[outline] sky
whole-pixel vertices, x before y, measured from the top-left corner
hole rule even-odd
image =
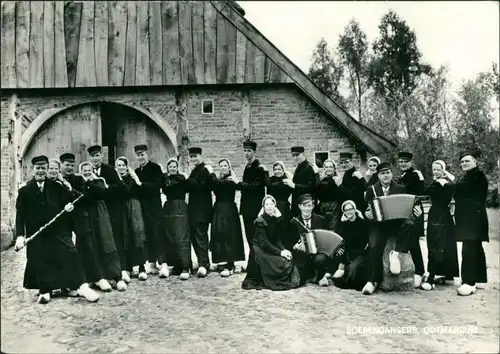
[[[454,91],[462,80],[474,78],[477,73],[490,70],[492,62],[499,62],[499,4],[495,1],[417,1],[413,2],[393,1],[370,2],[366,1],[260,1],[237,1],[246,11],[245,17],[265,36],[307,74],[311,56],[316,43],[324,37],[331,47],[336,46],[338,38],[351,18],[356,18],[371,43],[379,34],[378,26],[383,15],[392,9],[416,32],[418,46],[423,55],[423,60],[435,67],[442,65],[448,65]]]

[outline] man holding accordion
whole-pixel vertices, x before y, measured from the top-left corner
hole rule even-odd
[[[383,262],[382,258],[387,241],[389,237],[397,237],[396,246],[389,256],[390,272],[395,275],[401,273],[401,265],[399,257],[399,253],[408,253],[411,243],[418,237],[414,219],[420,217],[423,212],[420,204],[415,197],[408,196],[405,187],[394,182],[391,166],[388,162],[383,162],[377,166],[377,170],[379,181],[367,190],[365,201],[367,208],[365,215],[372,222],[370,226],[369,237],[369,249],[367,263],[368,275],[367,273],[368,280],[362,291],[363,294],[370,295],[375,291],[378,283],[382,281],[383,267]],[[383,217],[376,203],[380,201],[379,197],[398,195],[406,195],[393,201],[394,204],[386,203],[384,210]]]

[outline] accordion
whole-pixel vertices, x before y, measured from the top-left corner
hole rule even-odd
[[[343,238],[339,235],[332,231],[328,230],[317,229],[306,233],[301,234],[301,242],[305,245],[306,253],[311,254],[323,253],[330,257],[342,246],[343,242]]]
[[[416,197],[414,195],[406,194],[395,194],[397,195],[384,196],[378,197],[376,196],[373,201],[373,213],[376,221],[380,222],[383,221],[403,219],[413,219],[413,209]]]

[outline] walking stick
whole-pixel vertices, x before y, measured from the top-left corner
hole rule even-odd
[[[64,209],[60,212],[46,224],[39,229],[39,230],[29,237],[25,239],[23,246],[20,248],[14,250],[17,252],[24,248],[25,246],[48,227],[56,221],[59,217],[65,213],[65,209]],[[80,196],[75,199],[72,203],[73,204],[74,204],[84,196],[82,193]]]

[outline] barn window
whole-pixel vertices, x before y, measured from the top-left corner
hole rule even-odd
[[[329,157],[329,153],[324,151],[322,152],[315,152],[314,155],[314,161],[318,168],[323,168],[323,164]]]
[[[205,99],[203,100],[202,101],[202,114],[213,114],[214,112],[214,106],[213,99]]]

